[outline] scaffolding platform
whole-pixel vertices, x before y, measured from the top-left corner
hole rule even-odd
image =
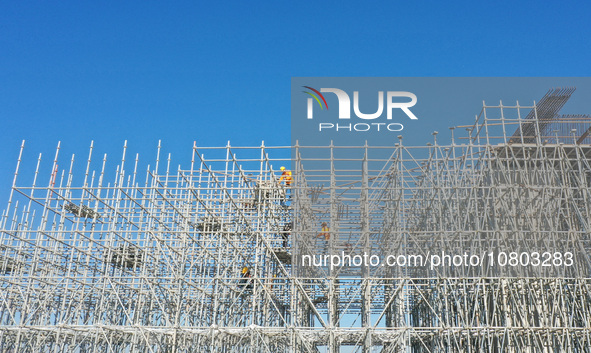
[[[274,249],[273,252],[280,262],[287,265],[290,265],[292,261],[292,254],[286,250],[284,249]]]
[[[192,156],[176,168],[158,145],[155,162],[144,166],[137,155],[128,157],[126,143],[115,167],[105,156],[96,160],[93,144],[81,165],[73,156],[61,156],[59,146],[48,162],[40,156],[35,162],[23,159],[23,142],[8,203],[0,216],[0,352],[98,352],[335,353],[343,351],[396,353],[405,352],[588,352],[591,345],[591,221],[591,117],[558,114],[573,90],[553,90],[535,106],[484,105],[474,124],[452,128],[450,139],[443,143],[436,132],[428,145],[407,146],[401,137],[393,146],[308,146],[192,147]],[[573,251],[572,265],[527,269],[453,266],[430,267],[423,260],[436,253],[556,252]],[[343,266],[320,262],[336,254],[355,261],[366,255],[375,255],[381,264],[391,255],[409,262],[402,266],[366,266],[356,262]],[[280,181],[280,166],[289,166],[294,177],[289,187]],[[305,255],[311,258],[316,265],[305,264]]]

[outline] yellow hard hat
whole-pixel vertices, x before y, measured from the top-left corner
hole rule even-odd
[[[243,266],[242,273],[246,273],[248,271],[248,267],[244,267]]]
[[[281,171],[285,170],[285,168],[286,167],[282,166],[280,168]]]

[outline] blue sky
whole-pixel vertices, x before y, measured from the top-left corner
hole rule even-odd
[[[124,140],[148,162],[154,160],[157,142],[161,138],[165,152],[172,152],[179,163],[188,161],[193,140],[199,145],[225,145],[228,139],[235,145],[259,145],[261,140],[270,145],[290,144],[290,78],[296,76],[589,76],[591,69],[591,24],[588,20],[591,8],[588,2],[565,1],[552,7],[540,2],[497,1],[493,2],[397,2],[389,1],[261,2],[243,1],[221,2],[165,2],[5,1],[0,4],[0,179],[0,209],[5,207],[21,140],[27,139],[26,162],[31,165],[41,151],[48,164],[58,141],[62,141],[64,155],[75,153],[85,156],[90,140],[94,140],[98,153],[106,153],[118,160]]]

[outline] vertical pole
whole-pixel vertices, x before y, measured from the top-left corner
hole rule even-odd
[[[338,287],[339,283],[338,279],[334,275],[333,269],[329,269],[329,316],[330,333],[329,340],[329,347],[330,353],[338,353],[339,349],[335,337],[336,331],[339,324],[339,315],[338,311],[339,305]],[[336,176],[334,150],[334,145],[331,139],[330,146],[330,220],[329,229],[330,239],[327,245],[327,254],[331,255],[334,251],[334,246],[338,235],[337,216],[336,201],[337,203],[336,186]]]
[[[22,140],[16,167],[13,179],[13,181],[10,193],[7,207],[5,211],[3,225],[3,229],[6,225],[7,219],[11,208],[14,191],[16,187],[16,183],[22,158],[22,154],[24,149],[25,144],[25,140]]]
[[[370,255],[371,248],[370,243],[370,222],[369,199],[368,165],[368,146],[367,141],[365,141],[364,150],[364,155],[362,163],[362,181],[360,203],[360,212],[361,231],[363,242],[363,248],[364,254]],[[370,330],[371,328],[371,296],[370,298],[371,288],[369,281],[369,266],[362,266],[362,273],[361,291],[362,295],[362,328],[366,330],[365,339],[363,346],[363,353],[370,353],[372,343]]]

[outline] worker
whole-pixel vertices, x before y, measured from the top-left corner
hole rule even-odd
[[[241,274],[240,285],[242,289],[252,290],[252,281],[250,278],[252,277],[249,268],[245,266],[242,270]]]
[[[289,236],[290,236],[293,226],[293,222],[289,222],[285,224],[283,230],[281,234],[283,239],[283,247],[286,248],[287,248]]]
[[[316,236],[319,238],[324,237],[324,238],[326,241],[330,240],[330,228],[329,228],[327,223],[325,222],[324,221],[321,225],[321,232]]]
[[[290,186],[292,181],[292,175],[291,171],[287,170],[286,169],[284,166],[281,166],[280,169],[282,172],[281,176],[279,180],[280,184],[283,180],[285,180],[285,184],[286,186]]]
[[[275,287],[277,282],[277,274],[273,274],[272,279],[270,282],[270,288],[272,291]]]
[[[353,250],[353,248],[352,244],[351,244],[347,242],[347,243],[344,244],[345,249],[344,250],[346,254],[350,254]]]

